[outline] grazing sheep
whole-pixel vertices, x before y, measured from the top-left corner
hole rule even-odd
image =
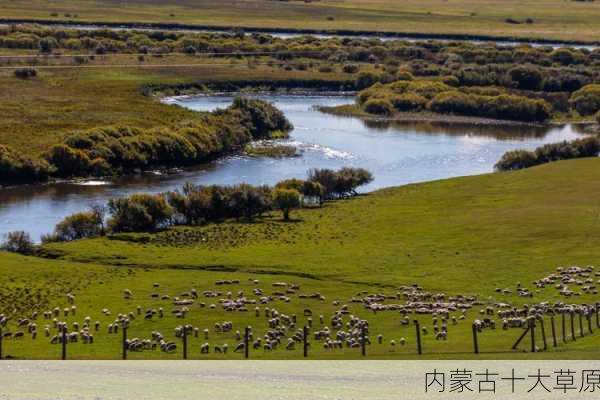
[[[130,299],[134,296],[133,295],[132,291],[128,289],[124,289],[123,292],[124,299]]]

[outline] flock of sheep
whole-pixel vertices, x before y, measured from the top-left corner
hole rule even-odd
[[[116,313],[113,320],[111,309],[100,309],[104,323],[85,315],[80,321],[74,293],[66,293],[67,306],[49,309],[42,312],[34,311],[29,316],[14,319],[0,313],[0,325],[3,339],[23,340],[28,335],[33,341],[38,338],[38,322],[44,336],[51,344],[72,343],[95,344],[95,335],[118,335],[124,328],[152,326],[144,323],[171,318],[179,321],[171,332],[162,333],[154,328],[146,337],[126,338],[125,345],[128,352],[158,351],[176,353],[184,338],[197,339],[190,342],[190,351],[203,355],[211,353],[221,354],[245,352],[246,343],[253,350],[269,352],[279,349],[293,351],[305,345],[313,347],[320,346],[327,351],[358,348],[377,343],[392,352],[399,346],[408,345],[405,337],[387,338],[381,333],[373,332],[366,314],[388,313],[400,327],[414,326],[418,316],[420,336],[432,335],[435,340],[448,341],[450,328],[465,322],[468,312],[479,314],[471,323],[476,330],[526,328],[530,320],[549,315],[577,313],[589,317],[597,311],[595,305],[540,302],[535,304],[516,307],[507,302],[481,301],[477,296],[461,295],[450,296],[444,293],[432,293],[417,285],[401,286],[392,294],[360,292],[345,301],[333,300],[330,304],[334,310],[328,315],[313,312],[328,301],[321,292],[302,292],[298,283],[274,282],[267,289],[255,278],[242,283],[239,279],[214,281],[214,288],[202,291],[193,288],[175,295],[166,294],[159,283],[153,283],[150,295],[138,298],[132,290],[124,289],[121,296],[131,311]],[[593,267],[558,268],[556,273],[532,282],[538,291],[551,284],[564,296],[579,295],[568,286],[578,286],[584,293],[596,293],[593,278]],[[229,320],[219,321],[206,328],[187,323],[190,315],[203,311],[208,313],[212,310],[230,313],[246,313],[253,327],[238,326]],[[305,304],[315,300],[320,306],[312,307],[299,307],[298,314],[283,312],[278,304],[291,303],[301,298]],[[517,283],[516,292],[519,296],[533,297],[534,292]],[[152,307],[132,306],[143,298],[152,303]],[[495,289],[507,295],[510,289]],[[363,318],[356,315],[357,310],[362,310]],[[226,338],[234,342],[228,344]]]

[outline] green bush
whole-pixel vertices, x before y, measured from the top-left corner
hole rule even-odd
[[[356,79],[355,83],[356,89],[361,90],[367,88],[373,85],[378,82],[379,82],[380,78],[377,74],[370,72],[361,72]]]
[[[103,213],[99,212],[96,210],[91,210],[89,211],[76,213],[66,217],[56,225],[52,238],[56,241],[69,241],[92,237],[99,236],[104,233]]]
[[[572,108],[573,108],[581,115],[585,116],[592,115],[600,111],[600,84],[590,84],[573,93],[569,101]]]
[[[53,172],[53,168],[44,160],[31,158],[20,154],[8,146],[0,144],[0,184],[30,183],[32,182],[45,181]]]
[[[378,115],[388,116],[393,114],[394,108],[391,102],[387,99],[382,99],[377,98],[373,99],[369,99],[364,105],[364,110],[368,113]]]
[[[129,232],[152,231],[158,229],[167,225],[173,214],[173,210],[162,195],[139,194],[135,194],[126,198],[117,198],[109,200],[108,207],[111,217],[108,221],[108,226],[112,232]]]
[[[509,76],[515,85],[518,89],[527,90],[539,90],[542,84],[543,78],[542,74],[539,69],[531,65],[521,65],[513,68],[508,71]]]
[[[420,110],[425,108],[428,100],[424,97],[414,93],[404,93],[399,95],[394,95],[389,98],[394,108],[399,111],[413,111]]]
[[[0,245],[0,250],[8,251],[26,255],[30,255],[34,253],[35,248],[34,244],[29,234],[23,231],[13,231],[6,234],[4,241]]]
[[[534,151],[518,150],[505,153],[495,166],[496,169],[502,171],[521,169],[550,162],[569,159],[587,157],[597,157],[600,151],[600,139],[596,137],[587,137],[589,138],[578,139],[568,142],[566,141],[558,143],[548,144],[538,147]]]
[[[283,189],[275,189],[272,194],[272,199],[274,207],[282,211],[284,220],[288,221],[291,210],[295,209],[300,207],[301,203],[300,198],[300,194],[297,190],[293,189]]]
[[[480,111],[476,100],[473,96],[457,91],[447,91],[439,94],[432,99],[429,104],[429,110],[440,113],[453,113],[465,115],[475,115]]]

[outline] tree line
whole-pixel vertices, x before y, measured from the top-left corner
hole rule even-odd
[[[42,243],[71,241],[86,238],[102,236],[108,233],[135,232],[150,232],[176,225],[190,225],[195,226],[231,220],[252,222],[257,218],[276,210],[281,211],[284,220],[290,220],[292,211],[305,206],[322,205],[326,200],[347,198],[356,195],[359,187],[369,183],[374,179],[371,173],[361,168],[346,167],[337,171],[326,169],[310,169],[307,180],[295,179],[282,180],[273,187],[264,185],[256,186],[243,183],[231,186],[219,185],[204,186],[187,183],[180,189],[160,194],[136,194],[126,197],[110,199],[106,205],[92,207],[88,210],[69,215],[56,225],[53,232],[42,237]],[[28,254],[34,250],[30,237],[25,232],[18,231],[9,233],[1,249]]]
[[[577,158],[590,157],[597,157],[600,152],[600,138],[596,136],[585,138],[543,145],[532,151],[524,150],[515,150],[506,152],[502,157],[495,165],[495,169],[500,171],[517,170],[555,161]]]
[[[260,100],[237,97],[231,106],[226,109],[203,115],[195,120],[180,123],[176,126],[166,126],[149,129],[125,126],[95,128],[87,131],[75,133],[66,137],[63,142],[52,146],[39,158],[21,155],[7,146],[0,145],[0,183],[17,183],[43,181],[53,177],[67,178],[78,177],[122,175],[144,169],[190,165],[204,162],[219,155],[243,149],[245,144],[253,140],[263,139],[284,135],[292,129],[292,125],[279,110],[270,103]]]

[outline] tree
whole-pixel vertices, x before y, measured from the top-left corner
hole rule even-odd
[[[26,255],[32,254],[34,251],[34,245],[32,240],[30,236],[27,232],[21,231],[15,231],[7,233],[4,242],[0,245],[0,249],[6,251],[18,253]]]
[[[114,198],[109,200],[108,207],[111,217],[108,222],[110,229],[114,232],[131,232],[150,231],[155,230],[167,224],[173,214],[173,210],[162,195],[139,194],[135,194],[127,198]]]
[[[288,221],[291,210],[294,209],[299,208],[301,203],[300,198],[300,194],[297,190],[291,189],[274,189],[272,196],[274,207],[282,211],[284,220]]]
[[[99,209],[76,213],[66,217],[60,222],[56,226],[54,230],[53,239],[57,241],[69,241],[98,236],[102,235],[104,230],[103,223],[103,215]]]

